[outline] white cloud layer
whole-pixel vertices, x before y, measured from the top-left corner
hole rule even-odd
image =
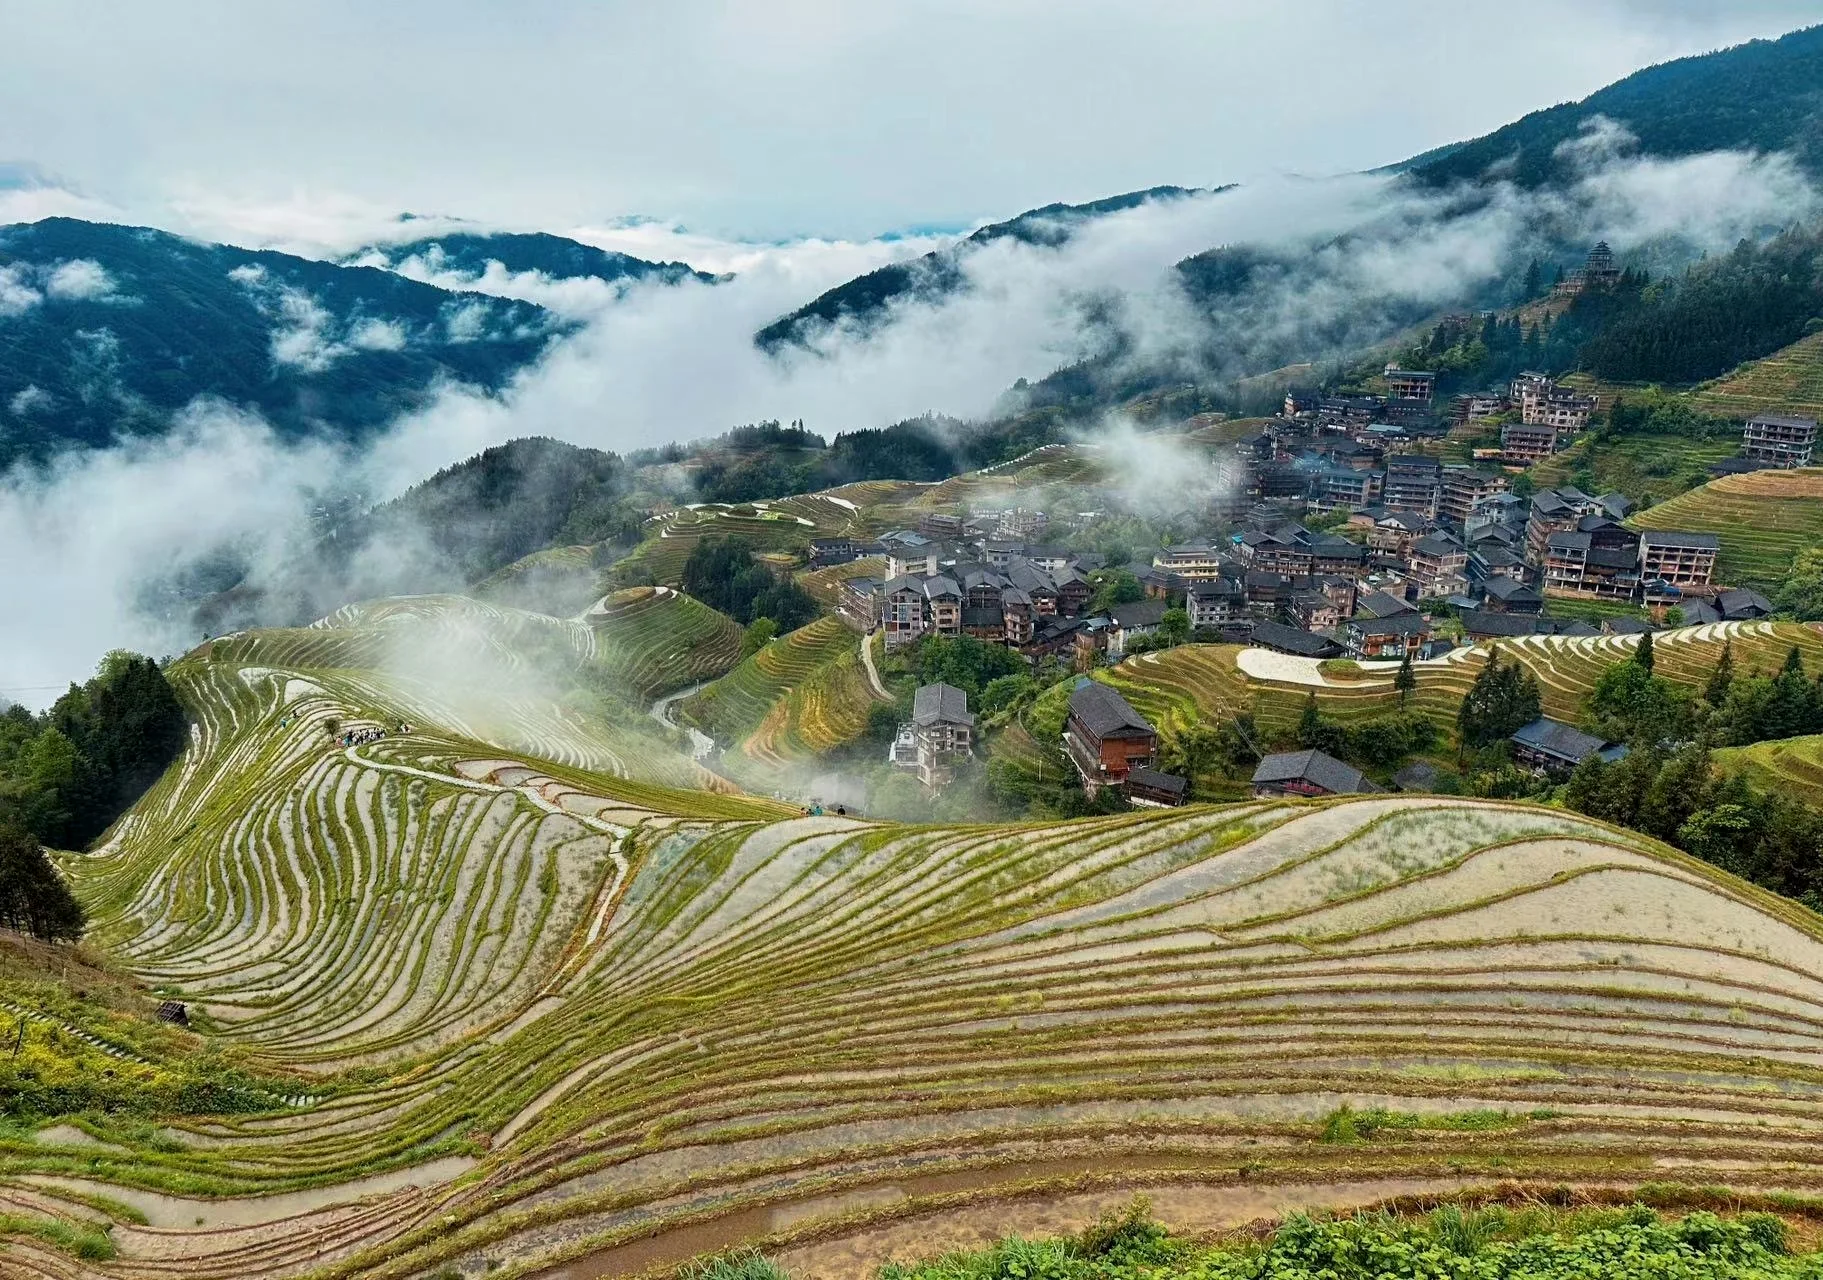
[[[112,298],[116,292],[115,281],[101,264],[91,259],[75,259],[58,264],[45,279],[45,292],[50,298],[62,300],[98,301]]]

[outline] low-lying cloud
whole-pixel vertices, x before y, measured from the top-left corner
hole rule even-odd
[[[727,283],[619,286],[492,271],[467,287],[543,304],[581,324],[497,397],[453,385],[359,454],[280,443],[260,422],[217,406],[192,406],[168,440],[67,458],[44,470],[18,470],[0,481],[0,535],[14,551],[0,575],[0,692],[78,678],[111,646],[173,651],[195,642],[180,611],[149,606],[142,589],[225,544],[259,565],[295,556],[310,507],[325,493],[353,487],[382,498],[477,450],[517,436],[547,435],[615,451],[700,437],[760,418],[798,419],[824,433],[883,425],[933,409],[964,418],[988,414],[1013,382],[1114,350],[1135,366],[1177,368],[1186,379],[1217,380],[1245,371],[1260,353],[1317,341],[1350,343],[1381,338],[1392,315],[1454,307],[1495,285],[1536,247],[1608,239],[1621,253],[1673,239],[1688,250],[1724,249],[1745,233],[1817,213],[1817,195],[1785,157],[1726,153],[1669,161],[1633,158],[1623,132],[1597,129],[1580,140],[1584,177],[1547,195],[1498,186],[1473,193],[1417,193],[1384,176],[1269,181],[1227,192],[1145,205],[1083,225],[1057,248],[1001,238],[959,257],[967,288],[949,297],[898,300],[880,325],[834,325],[774,357],[753,345],[754,331],[843,279],[928,250],[935,240],[716,245],[664,224],[607,225],[573,233],[599,246],[736,274]],[[287,316],[273,358],[317,368],[354,348],[384,349],[408,336],[383,320],[328,317],[313,300],[266,295]],[[1191,297],[1172,267],[1187,254],[1241,244],[1271,252],[1274,266],[1212,306]],[[0,270],[0,309],[39,305],[47,283]],[[346,254],[357,246],[318,226],[319,246]],[[487,318],[445,315],[451,339]],[[436,229],[401,223],[401,241]]]

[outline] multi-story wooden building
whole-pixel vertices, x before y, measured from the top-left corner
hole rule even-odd
[[[1394,365],[1387,365],[1383,373],[1388,386],[1389,396],[1392,400],[1411,401],[1429,404],[1433,399],[1437,375],[1433,372],[1404,370]]]
[[[1742,455],[1750,461],[1771,467],[1791,468],[1809,466],[1819,426],[1816,420],[1798,416],[1765,414],[1752,417],[1744,424]]]
[[[927,789],[934,790],[950,781],[957,766],[970,758],[976,719],[968,709],[966,692],[942,682],[919,687],[915,693],[912,719],[908,727],[915,747],[916,766],[920,780]]]
[[[1712,586],[1720,542],[1718,535],[1707,533],[1668,531],[1644,531],[1639,536],[1639,569],[1643,579],[1668,583],[1681,589]]]
[[[1093,797],[1102,787],[1123,785],[1133,768],[1150,766],[1156,758],[1158,741],[1155,729],[1118,692],[1106,685],[1083,677],[1071,695],[1063,737],[1066,752],[1080,775],[1085,791]]]
[[[1507,464],[1527,466],[1551,457],[1557,452],[1559,433],[1555,427],[1521,423],[1505,423],[1501,429],[1501,458]]]

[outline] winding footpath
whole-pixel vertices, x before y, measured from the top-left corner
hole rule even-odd
[[[891,695],[882,682],[873,659],[872,646],[874,636],[881,633],[877,631],[863,635],[861,646],[861,656],[870,685],[877,696],[884,700],[891,701]]]

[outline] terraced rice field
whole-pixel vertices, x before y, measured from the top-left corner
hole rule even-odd
[[[1597,447],[1586,437],[1555,456],[1532,466],[1529,473],[1539,489],[1571,483],[1578,469],[1586,464],[1593,475],[1592,492],[1620,491],[1639,501],[1661,502],[1710,480],[1709,466],[1739,454],[1739,435],[1731,432],[1707,440],[1669,434],[1626,435],[1603,441]]]
[[[1749,363],[1723,377],[1698,386],[1689,395],[1695,406],[1706,413],[1744,419],[1762,412],[1793,413],[1823,418],[1823,333],[1809,335],[1770,356]]]
[[[594,547],[588,544],[547,548],[523,557],[472,586],[468,593],[485,602],[525,607],[526,600],[538,600],[540,609],[557,612],[549,602],[579,599],[586,602],[598,574],[594,566]],[[575,605],[560,612],[574,612]]]
[[[1266,732],[1292,727],[1313,688],[1323,713],[1344,721],[1397,710],[1400,701],[1392,683],[1397,664],[1368,664],[1361,678],[1317,682],[1316,663],[1274,654],[1267,663],[1244,658],[1240,645],[1192,645],[1134,658],[1095,674],[1121,691],[1135,707],[1166,732],[1199,719],[1221,719],[1251,711]],[[1676,629],[1655,634],[1656,673],[1696,687],[1706,683],[1724,643],[1731,643],[1737,670],[1775,672],[1793,645],[1798,646],[1810,670],[1823,670],[1823,635],[1795,623],[1731,623]],[[1546,715],[1574,722],[1601,672],[1631,656],[1636,637],[1536,637],[1500,642],[1502,657],[1520,661],[1538,678]],[[1414,664],[1419,684],[1408,705],[1431,716],[1447,732],[1453,732],[1458,707],[1493,645],[1483,644],[1455,651],[1446,658]],[[1276,678],[1242,671],[1242,662],[1283,673]]]
[[[1743,774],[1759,787],[1815,807],[1823,807],[1823,735],[1810,735],[1717,750],[1713,757],[1718,770],[1725,774]]]
[[[5,1245],[0,1270],[10,1277],[522,1276],[644,1273],[744,1239],[772,1247],[952,1204],[1142,1183],[1247,1201],[1265,1189],[1408,1180],[1638,1183],[1678,1179],[1803,1190],[1823,1185],[1823,920],[1632,834],[1539,807],[1405,797],[1203,808],[1024,827],[924,827],[788,817],[757,801],[669,792],[670,810],[637,806],[615,784],[474,747],[431,723],[356,752],[325,749],[314,670],[253,669],[215,649],[178,667],[199,727],[192,750],[75,875],[103,944],[149,981],[180,990],[255,1062],[317,1078],[316,1100],[260,1116],[110,1129],[102,1153],[52,1132],[10,1149],[0,1213],[111,1224],[115,1259],[79,1260],[28,1240]],[[1417,1117],[1384,1139],[1326,1143],[1321,1118],[1345,1101]],[[1494,1126],[1451,1123],[1468,1111],[1505,1114]]]
[[[770,769],[814,758],[854,739],[865,728],[867,713],[874,700],[860,657],[861,637],[837,618],[827,616],[769,644],[729,674],[677,705],[678,720],[696,727],[729,748],[728,763],[738,771],[744,763]]]
[[[737,623],[701,602],[668,587],[628,589],[605,597],[583,615],[597,637],[596,659],[610,674],[646,700],[724,674],[739,661],[743,632]]]
[[[751,515],[738,515],[729,507],[716,505],[682,508],[653,520],[648,536],[634,552],[615,567],[618,574],[649,570],[660,584],[679,586],[684,566],[695,547],[707,538],[733,538],[758,553],[773,551],[802,552],[813,538],[841,532],[824,528],[808,517],[783,509],[762,509],[750,506]]]
[[[1797,471],[1752,473],[1720,478],[1630,517],[1627,525],[1640,529],[1667,529],[1717,533],[1722,541],[1717,574],[1723,581],[1768,590],[1776,588],[1798,551],[1823,545],[1823,469],[1812,468]]]

